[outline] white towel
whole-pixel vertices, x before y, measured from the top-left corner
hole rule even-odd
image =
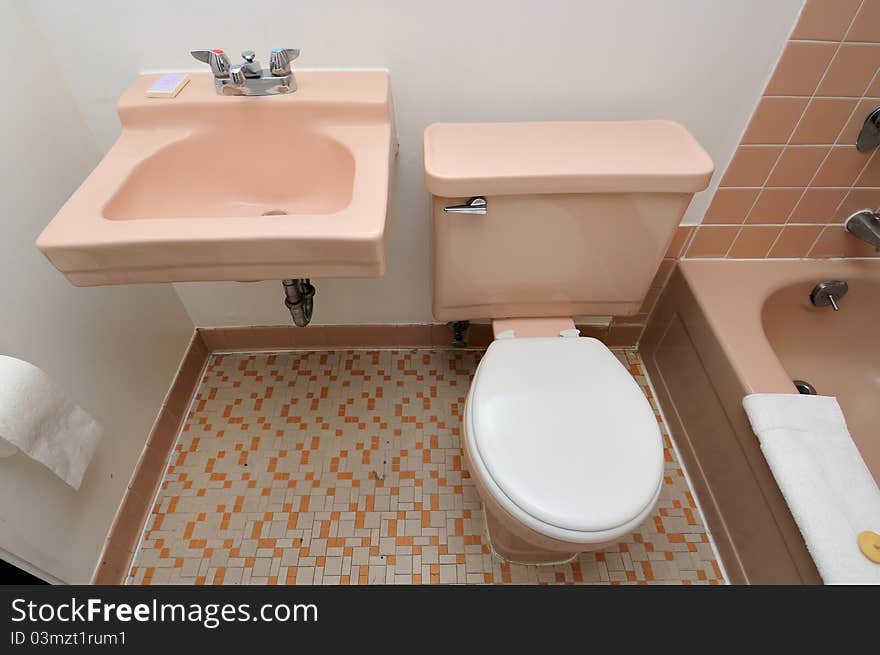
[[[826,584],[880,584],[880,566],[867,559],[858,548],[858,533],[868,530],[880,532],[880,491],[851,438],[841,409],[835,397],[794,394],[753,394],[744,398],[743,404],[767,461],[801,531],[819,572]]]
[[[91,416],[67,397],[42,370],[26,362],[8,356],[0,356],[0,438],[46,466],[77,491],[100,438],[101,427]]]

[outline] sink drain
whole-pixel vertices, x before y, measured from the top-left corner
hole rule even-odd
[[[817,395],[817,392],[814,386],[808,382],[803,380],[792,380],[799,393],[805,395]]]
[[[288,215],[288,212],[280,209],[276,209],[274,210],[270,210],[262,213],[261,216],[281,216]]]

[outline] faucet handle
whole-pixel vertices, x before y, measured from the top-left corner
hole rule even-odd
[[[211,50],[195,50],[191,51],[191,55],[196,59],[210,65],[212,72],[216,78],[225,78],[229,76],[231,65],[230,60],[222,49],[213,49]]]
[[[291,73],[291,68],[290,63],[298,57],[300,53],[300,49],[282,48],[274,48],[270,54],[270,72],[275,76],[285,76]]]
[[[246,74],[242,65],[235,66],[230,69],[229,82],[223,84],[220,93],[227,96],[239,96],[246,95]]]

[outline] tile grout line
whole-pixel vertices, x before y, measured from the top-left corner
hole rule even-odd
[[[834,43],[838,40],[832,39],[810,39],[790,38],[789,42],[824,44]],[[852,23],[840,41],[849,45],[858,45],[875,46],[879,43],[868,41],[846,41],[845,38],[851,29]],[[856,11],[852,20],[853,23],[864,3],[864,1]]]
[[[806,254],[804,258],[808,258],[815,248],[827,228],[828,227],[824,227],[819,230],[816,236],[811,243],[810,247],[807,249]]]
[[[831,147],[844,147],[840,141],[841,137],[849,124],[853,119],[861,103],[865,96],[863,95],[857,98],[853,98],[855,101],[853,108],[846,119],[844,121],[840,129],[835,136]]]
[[[770,253],[774,247],[781,237],[785,227],[784,224],[779,230],[776,236],[765,251],[762,259],[767,259]]]
[[[867,95],[863,94],[859,96],[822,95],[815,96],[820,99],[841,100],[866,99],[880,99],[880,96],[874,95]],[[810,96],[800,95],[793,95],[771,94],[769,95],[762,95],[760,99],[794,99],[798,100],[808,98]],[[781,145],[779,144],[753,144],[742,144],[745,145]],[[870,84],[866,87],[866,91],[870,88]],[[872,77],[871,82],[872,84],[875,78]],[[880,45],[879,43],[875,45]]]
[[[724,189],[743,190],[750,190],[754,189],[761,190],[765,188],[760,186],[728,186]],[[837,189],[847,189],[852,188],[851,185],[821,185],[812,188]],[[801,186],[779,186],[777,187],[768,187],[772,189],[787,190],[796,190],[802,188]],[[880,190],[880,186],[872,186],[858,187],[874,190]],[[809,147],[820,147],[828,144],[816,144],[818,145],[806,146]],[[791,146],[795,148],[802,146]],[[834,146],[837,147],[846,147],[844,146]]]
[[[676,259],[686,258],[692,244],[695,239],[698,232],[700,228],[700,225],[696,225],[691,229],[679,254]]]

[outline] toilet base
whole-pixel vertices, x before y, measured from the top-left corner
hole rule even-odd
[[[488,492],[478,476],[471,476],[481,499],[486,526],[492,552],[499,559],[513,563],[536,565],[552,565],[568,563],[576,558],[580,553],[603,549],[617,542],[610,541],[592,544],[565,542],[539,533],[524,525],[508,513]],[[473,470],[473,466],[468,442],[466,436],[463,440],[463,452],[469,469]],[[463,422],[463,433],[467,431],[466,422]]]
[[[506,527],[503,521],[496,518],[490,510],[484,505],[484,517],[491,551],[494,556],[503,561],[518,564],[541,565],[559,565],[569,563],[578,557],[579,552],[568,553],[543,549],[519,537]]]

